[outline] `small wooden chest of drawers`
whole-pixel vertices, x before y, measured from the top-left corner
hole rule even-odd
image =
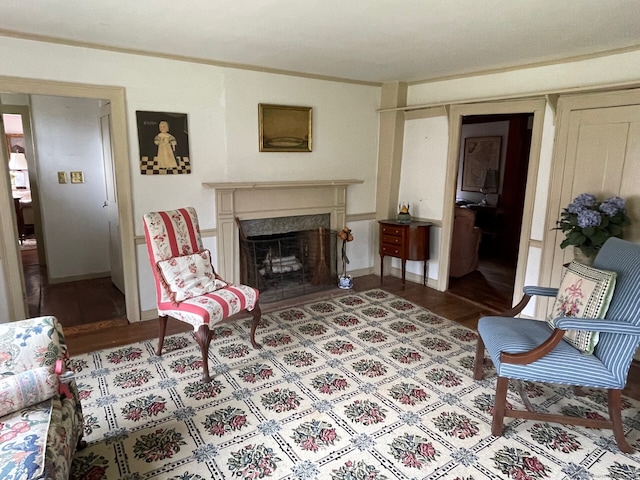
[[[401,259],[402,263],[402,280],[405,284],[406,268],[406,260],[420,261],[424,261],[423,282],[426,286],[427,278],[427,264],[429,257],[429,240],[431,223],[426,222],[412,221],[409,223],[402,223],[392,219],[380,221],[379,253],[381,258],[381,282],[383,278],[384,262],[384,256],[389,256]]]

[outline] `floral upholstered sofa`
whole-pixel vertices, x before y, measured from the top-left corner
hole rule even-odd
[[[0,324],[0,479],[68,479],[72,459],[83,434],[83,417],[75,383],[66,370],[68,355],[62,328],[55,317],[47,316]]]

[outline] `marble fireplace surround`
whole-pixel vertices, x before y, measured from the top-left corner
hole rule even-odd
[[[235,219],[248,220],[322,214],[330,214],[330,229],[337,230],[345,225],[347,189],[348,185],[364,183],[362,180],[341,180],[274,181],[252,182],[207,182],[202,185],[215,190],[217,238],[217,260],[216,269],[221,276],[232,282],[240,282],[239,261],[239,232]]]

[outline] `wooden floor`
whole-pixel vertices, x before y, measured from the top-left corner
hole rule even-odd
[[[123,294],[114,286],[109,278],[101,278],[54,284],[48,282],[46,268],[39,265],[37,252],[36,248],[21,250],[29,316],[54,315],[59,319],[64,327],[79,326],[116,318],[126,319],[125,299]]]
[[[34,277],[40,276],[40,270],[25,268],[25,279],[28,286],[30,315],[54,315],[62,322],[70,354],[75,355],[154,338],[158,336],[158,323],[154,320],[131,324],[126,319],[124,309],[124,297],[114,294],[115,287],[96,281],[74,282],[61,288]],[[400,279],[386,275],[381,283],[379,275],[371,275],[354,278],[354,291],[359,292],[379,288],[406,299],[437,314],[476,330],[478,319],[485,315],[493,315],[511,306],[510,289],[506,287],[509,275],[497,264],[489,262],[478,271],[459,279],[452,279],[450,292],[440,292],[416,283],[408,282],[403,285]],[[633,364],[625,394],[640,401],[640,367]],[[193,328],[187,323],[169,319],[166,335],[189,331]],[[309,298],[298,298],[261,306],[264,313],[305,301]],[[317,295],[323,297],[345,293],[337,288]]]

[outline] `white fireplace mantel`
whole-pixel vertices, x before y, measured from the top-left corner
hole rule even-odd
[[[346,180],[261,181],[257,182],[204,182],[203,187],[215,189],[216,198],[217,260],[216,271],[230,282],[239,282],[239,237],[236,219],[243,220],[329,213],[330,217],[330,228],[336,230],[344,225],[346,213],[346,193],[348,185],[364,183],[362,180],[350,179]]]

